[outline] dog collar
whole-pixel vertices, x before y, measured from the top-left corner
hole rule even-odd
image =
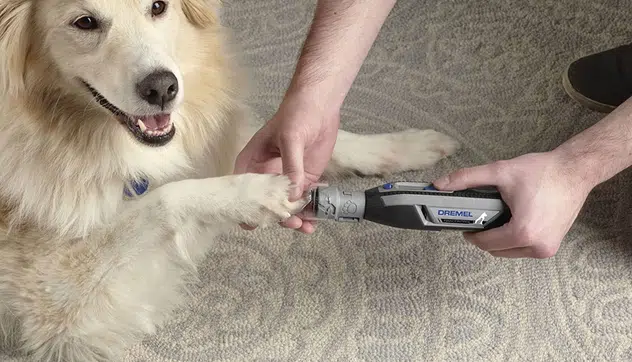
[[[128,198],[133,198],[141,196],[146,193],[149,188],[149,182],[146,178],[142,178],[139,180],[132,180],[124,186],[124,196]]]

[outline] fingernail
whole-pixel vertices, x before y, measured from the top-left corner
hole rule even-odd
[[[443,176],[445,177],[442,177],[433,182],[433,186],[434,185],[441,188],[447,186],[449,182],[449,178],[447,176]]]

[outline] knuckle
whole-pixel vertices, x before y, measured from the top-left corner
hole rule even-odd
[[[544,243],[542,244],[537,246],[533,248],[533,257],[539,259],[547,259],[552,257],[556,255],[558,250],[558,246],[552,243]]]
[[[515,247],[524,247],[529,246],[529,236],[524,233],[523,231],[519,230],[518,231],[515,227],[513,228],[512,228],[509,235],[507,236],[511,239],[506,241],[512,246]]]
[[[486,247],[484,242],[483,242],[478,238],[476,234],[471,234],[467,233],[464,235],[464,239],[469,243],[481,250],[486,251]]]
[[[538,232],[534,231],[532,228],[527,225],[521,225],[515,229],[514,235],[512,235],[516,241],[517,246],[522,247],[526,247],[531,246],[537,244],[539,237]]]
[[[509,166],[509,162],[506,160],[497,160],[492,163],[492,164],[498,171],[502,171],[508,168]]]
[[[465,168],[467,169],[463,169],[455,171],[445,176],[446,180],[446,184],[450,185],[457,184],[461,184],[465,183],[467,184],[472,177],[472,173],[473,169],[471,168]]]
[[[491,165],[491,171],[493,174],[497,179],[501,179],[506,175],[509,168],[508,161],[504,160],[500,160],[493,162]]]
[[[293,130],[290,130],[286,131],[282,131],[280,135],[280,138],[285,141],[294,143],[296,142],[300,142],[303,138],[304,137],[300,133]]]
[[[470,169],[462,169],[454,172],[446,176],[449,184],[453,183],[452,182],[468,178],[470,175]]]

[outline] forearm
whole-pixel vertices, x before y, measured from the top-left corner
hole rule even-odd
[[[302,50],[288,93],[308,98],[324,111],[335,110],[340,108],[347,94],[383,24],[397,0],[318,0],[313,22]]]
[[[630,99],[595,125],[582,132],[558,147],[554,152],[560,155],[570,165],[570,171],[578,175],[582,181],[593,187],[608,180],[614,176],[632,165],[632,99]]]

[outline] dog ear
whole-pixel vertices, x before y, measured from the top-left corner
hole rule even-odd
[[[217,11],[222,0],[182,0],[181,6],[187,20],[195,26],[201,28],[205,28],[217,22],[218,18]]]
[[[28,21],[31,11],[31,0],[0,0],[0,94],[17,94],[24,86],[24,80],[26,69],[26,62],[29,45],[28,25]]]

